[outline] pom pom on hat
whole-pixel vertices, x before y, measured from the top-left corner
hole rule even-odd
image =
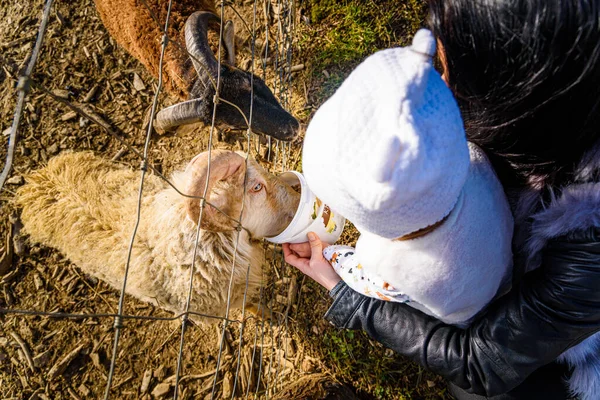
[[[411,47],[388,49],[375,53],[358,66],[342,84],[335,94],[322,105],[311,120],[305,136],[303,152],[303,171],[310,189],[329,206],[355,224],[357,228],[386,238],[396,238],[432,225],[444,218],[453,208],[465,183],[469,165],[469,153],[459,109],[450,91],[432,65],[432,58],[435,53],[435,39],[429,30],[421,29],[414,37]]]
[[[426,55],[430,57],[434,57],[436,50],[436,44],[435,39],[430,31],[426,29],[420,29],[413,38],[412,43],[410,49],[416,52]]]

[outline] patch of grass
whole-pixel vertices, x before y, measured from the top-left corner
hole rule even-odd
[[[401,2],[393,1],[371,1],[367,2],[358,0],[335,1],[331,0],[310,0],[308,5],[311,22],[315,28],[308,31],[300,40],[300,45],[308,45],[315,49],[313,60],[320,69],[347,63],[355,63],[375,51],[384,48],[407,43],[406,38],[423,25],[424,17],[423,1],[409,0]]]
[[[354,68],[369,55],[379,50],[396,46],[403,46],[409,44],[413,34],[421,27],[425,26],[425,8],[423,0],[408,0],[400,1],[386,0],[366,1],[356,0],[307,0],[301,7],[308,23],[299,24],[297,28],[297,47],[307,68],[303,75],[309,82],[310,103],[314,106],[318,106],[327,98],[332,95]]]
[[[381,18],[372,19],[372,12],[371,7],[362,7],[352,2],[347,5],[332,9],[332,18],[335,18],[335,23],[327,33],[324,39],[324,45],[322,51],[318,56],[318,61],[324,64],[337,64],[354,60],[365,55],[372,49],[376,48],[376,44],[379,39],[388,35],[387,24],[391,15],[388,14]]]
[[[446,392],[446,383],[438,376],[429,372],[370,338],[365,332],[337,329],[326,322],[322,317],[331,303],[326,292],[313,281],[306,279],[302,292],[305,293],[300,303],[298,313],[293,316],[296,323],[291,325],[298,336],[313,338],[304,342],[307,352],[321,361],[325,369],[333,374],[337,380],[352,385],[361,399],[394,400],[414,399],[431,400],[445,400],[451,398]],[[352,244],[351,240],[339,242]]]
[[[334,368],[336,377],[351,382],[362,395],[367,398],[371,397],[377,399],[445,399],[445,385],[441,379],[425,371],[421,368],[373,341],[363,331],[353,331],[330,329],[325,332],[323,340],[323,348],[327,350],[323,358]]]

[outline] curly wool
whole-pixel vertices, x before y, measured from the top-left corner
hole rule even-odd
[[[86,273],[98,277],[117,289],[121,289],[125,272],[129,245],[135,224],[140,173],[94,156],[91,152],[63,153],[49,161],[48,165],[26,177],[27,183],[17,191],[17,204],[22,210],[21,218],[30,241],[58,249]],[[186,217],[183,197],[158,177],[150,175],[144,181],[144,194],[141,205],[141,217],[131,254],[126,292],[140,299],[176,313],[185,311],[197,226]],[[253,244],[245,231],[241,231],[234,266],[233,257],[237,232],[218,233],[201,230],[196,254],[191,311],[214,316],[224,316],[226,308],[229,283],[233,271],[231,308],[241,307],[248,272],[248,293],[251,297],[259,288],[264,258],[260,246]],[[187,178],[185,173],[176,173],[171,180],[175,186],[182,189]]]

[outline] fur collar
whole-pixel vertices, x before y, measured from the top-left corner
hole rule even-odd
[[[578,166],[575,171],[575,180],[578,182],[600,182],[600,139],[587,151],[582,158]]]
[[[574,174],[575,183],[562,189],[558,192],[549,191],[549,201],[542,201],[542,192],[531,189],[524,190],[517,195],[517,200],[513,208],[515,219],[515,249],[520,258],[524,260],[524,273],[540,267],[542,250],[551,239],[576,231],[600,227],[600,141],[582,158],[582,160]],[[564,352],[557,360],[565,362],[574,370],[567,383],[572,395],[582,400],[594,400],[600,398],[600,333],[596,333]]]
[[[515,224],[514,247],[522,272],[528,272],[540,266],[541,258],[541,252],[549,240],[579,230],[585,230],[594,227],[600,227],[600,140],[583,156],[574,173],[574,183],[559,190],[546,189],[546,191],[529,188],[521,190],[517,192],[509,193],[509,197],[512,201]]]
[[[595,227],[600,227],[600,183],[574,184],[563,189],[559,196],[552,194],[549,204],[540,211],[530,216],[530,235],[524,246],[524,250],[527,255],[526,262],[526,272],[539,267],[541,260],[541,251],[549,240],[578,230],[585,230]]]

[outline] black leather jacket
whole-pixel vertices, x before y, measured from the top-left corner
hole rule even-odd
[[[498,299],[465,330],[447,325],[404,304],[382,301],[359,294],[341,282],[330,292],[335,301],[324,317],[338,327],[365,330],[371,337],[397,352],[406,356],[469,392],[489,396],[505,393],[519,385],[535,370],[553,361],[562,353],[600,329],[600,228],[592,228],[573,233],[551,240],[543,250],[541,267],[523,276],[519,284],[504,296]]]

